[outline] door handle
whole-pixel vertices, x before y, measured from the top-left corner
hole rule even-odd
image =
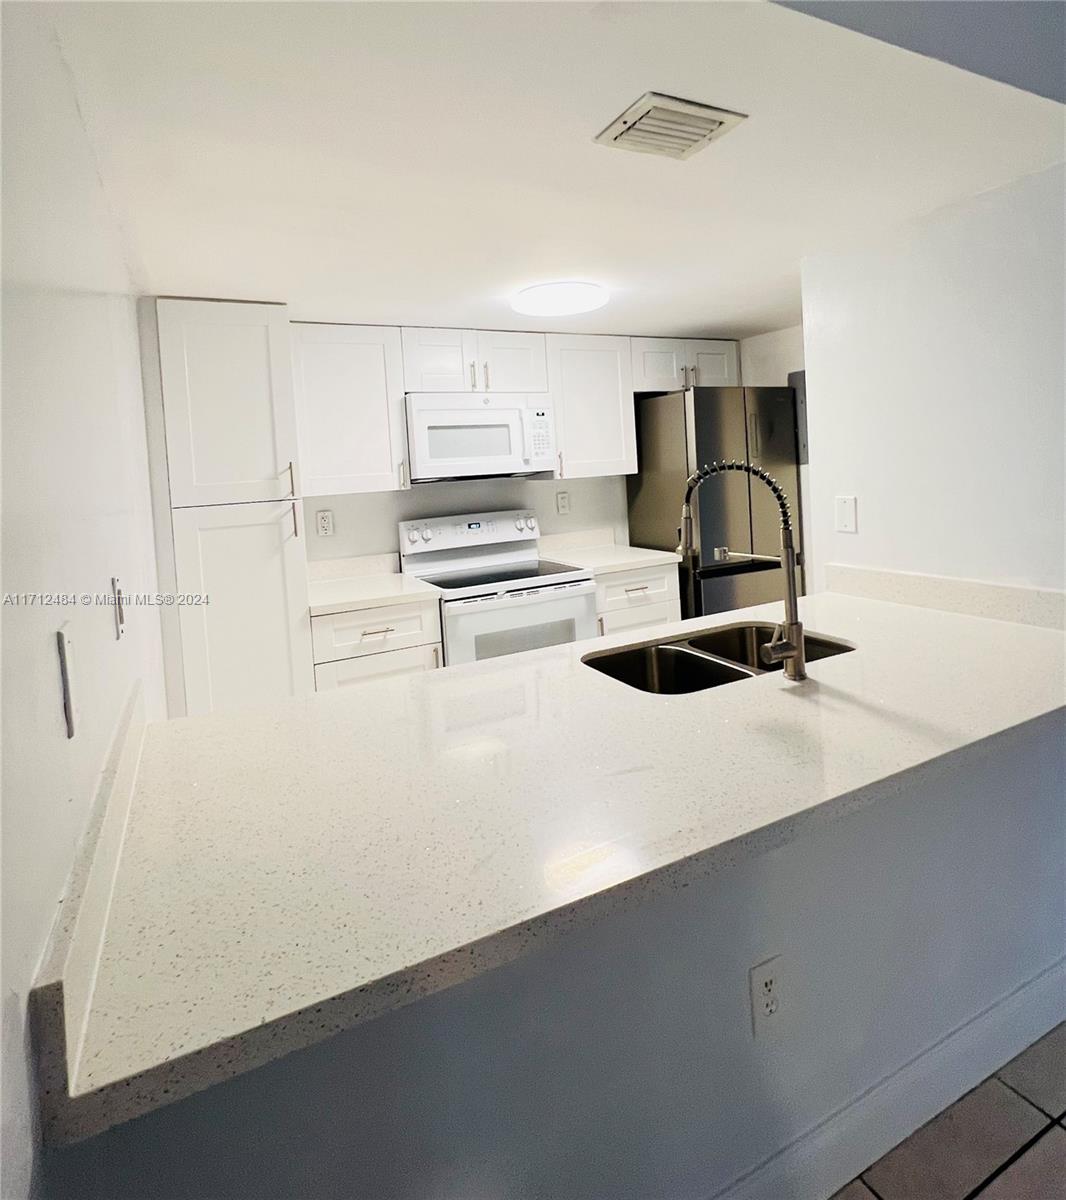
[[[698,367],[694,365],[689,368],[691,375],[691,382],[690,386],[694,387],[698,385]]]
[[[362,635],[363,638],[370,636],[383,636],[395,632],[395,627],[384,627],[379,629],[365,630]]]
[[[405,460],[401,460],[397,465],[400,487],[402,489],[406,489],[407,485],[406,478],[406,465]]]
[[[294,537],[298,539],[299,537],[299,533],[297,520],[296,507],[294,501],[291,504],[291,509]]]
[[[490,370],[489,361],[487,360],[483,362],[483,373],[485,390],[487,391],[491,390],[490,383]]]
[[[751,437],[750,456],[753,461],[758,459],[761,450],[759,438],[758,422],[756,414],[753,413],[749,419]]]
[[[294,464],[293,460],[289,460],[288,467],[287,467],[290,483],[290,497],[295,497],[294,474]]]
[[[683,386],[686,390],[688,387],[688,366],[682,366],[681,370],[683,383]]]
[[[470,374],[470,384],[471,390],[477,391],[476,368],[476,364],[472,359],[469,364]]]
[[[559,478],[564,478],[563,457],[562,451],[559,451],[557,455],[558,461],[558,472]]]
[[[624,591],[627,594],[640,594],[647,593],[650,585],[644,584],[642,585],[625,587]]]

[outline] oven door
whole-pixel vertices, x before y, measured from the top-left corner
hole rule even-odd
[[[409,393],[406,398],[412,481],[529,473],[544,468],[534,463],[530,418],[526,396],[496,395],[486,393],[458,394]]]
[[[443,602],[445,660],[447,665],[470,662],[548,646],[572,642],[596,636],[595,584],[590,580],[485,597]]]

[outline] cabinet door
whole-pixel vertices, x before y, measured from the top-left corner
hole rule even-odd
[[[292,327],[303,495],[312,496],[397,490],[407,485],[402,356],[400,332],[398,328],[294,323]]]
[[[681,339],[631,337],[633,387],[634,391],[669,391],[681,389],[687,386],[686,365],[686,342]]]
[[[610,572],[597,576],[597,612],[601,615],[679,600],[679,572],[676,564],[672,564],[667,568],[652,567],[629,571]]]
[[[552,402],[561,477],[571,478],[628,474],[637,471],[634,399],[629,338],[608,336],[552,334],[547,336]]]
[[[437,644],[390,651],[365,657],[319,664],[315,666],[316,691],[320,692],[336,690],[376,679],[420,673],[441,667],[441,646]]]
[[[160,367],[172,507],[270,500],[299,494],[296,428],[287,309],[282,305],[163,299],[157,301]]]
[[[545,339],[545,335],[537,333],[494,331],[479,331],[477,335],[478,351],[478,367],[481,389],[486,391],[527,393],[548,391]]]
[[[473,331],[447,328],[402,328],[404,391],[443,392],[478,390],[477,371],[477,336]]]
[[[737,386],[739,382],[738,350],[736,342],[713,340],[688,340],[686,360],[689,368],[689,386]]]
[[[186,705],[188,715],[235,709],[310,693],[314,687],[305,555],[302,542],[302,512],[298,501],[187,508],[172,513],[178,591],[209,596],[208,604],[179,608]]]

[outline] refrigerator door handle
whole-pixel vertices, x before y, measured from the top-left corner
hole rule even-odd
[[[749,417],[749,449],[750,461],[757,464],[761,454],[761,448],[759,436],[758,417],[756,413],[752,412]]]

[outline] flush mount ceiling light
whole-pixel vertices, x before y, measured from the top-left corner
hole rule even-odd
[[[583,281],[558,281],[529,286],[518,291],[511,299],[511,308],[520,314],[539,316],[556,316],[571,315],[593,311],[604,306],[610,298],[609,290],[604,286],[596,283]]]

